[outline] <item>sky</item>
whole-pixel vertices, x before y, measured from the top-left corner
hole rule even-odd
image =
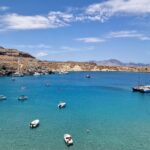
[[[150,63],[150,0],[27,0],[0,0],[0,46],[8,48],[14,48],[31,54],[41,60],[58,61],[84,61],[113,59],[117,59],[124,62],[133,62]]]

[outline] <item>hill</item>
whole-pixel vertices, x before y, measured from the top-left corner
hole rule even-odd
[[[150,72],[150,67],[146,66],[139,67],[135,66],[128,66],[118,60],[112,59],[108,61],[104,61],[94,62],[96,61],[88,62],[72,62],[74,61],[66,62],[56,62],[42,61],[37,59],[31,55],[27,53],[25,53],[16,49],[10,49],[2,47],[0,47],[0,76],[9,75],[11,75],[18,71],[18,68],[20,68],[19,71],[24,74],[27,75],[32,75],[36,72],[44,74],[55,72],[72,71],[118,71],[139,72],[137,71],[144,72]]]
[[[97,64],[98,65],[111,66],[150,66],[150,64],[138,63],[128,62],[130,63],[125,63],[116,59],[107,59],[109,60],[95,61],[90,61]]]

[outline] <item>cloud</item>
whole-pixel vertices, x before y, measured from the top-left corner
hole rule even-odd
[[[86,51],[90,51],[95,49],[95,47],[93,46],[79,47],[64,46],[59,47],[54,49],[49,49],[48,52],[50,54],[55,54],[70,53],[77,52]]]
[[[124,31],[110,32],[107,36],[107,38],[135,38],[141,40],[150,40],[150,37],[136,31],[131,31],[133,30],[129,31]]]
[[[82,47],[77,47],[79,48],[75,47],[63,46],[60,48],[60,49],[66,52],[67,52],[71,51],[69,52],[74,51],[89,50],[94,50],[96,48],[94,46]]]
[[[98,20],[103,22],[104,21],[110,17],[116,14],[121,13],[129,14],[134,15],[138,15],[150,13],[150,1],[148,0],[109,0],[100,3],[96,3],[88,6],[85,10],[85,14],[90,15],[93,20]],[[95,19],[93,19],[94,17]]]
[[[75,40],[80,41],[86,43],[99,43],[108,41],[109,39],[120,38],[131,38],[140,40],[145,41],[150,40],[150,36],[148,36],[142,33],[137,32],[139,31],[131,30],[125,30],[123,31],[116,31],[107,33],[102,36],[102,38],[96,37],[92,37],[78,38]]]
[[[86,7],[82,8],[67,8],[69,9],[63,12],[61,11],[51,11],[47,14],[43,15],[21,15],[16,13],[6,14],[1,14],[0,17],[0,27],[2,31],[11,30],[20,30],[41,29],[51,29],[63,27],[68,26],[72,23],[77,22],[84,22],[95,21],[104,22],[110,18],[111,16],[124,14],[127,15],[137,15],[137,16],[145,14],[150,14],[150,0],[109,0],[98,3],[92,4]],[[9,9],[9,7],[5,6],[0,6],[0,10],[3,11]]]
[[[50,27],[49,26],[49,22],[47,18],[43,16],[37,16],[39,15],[33,16],[23,16],[16,14],[7,14],[9,15],[0,16],[0,19],[4,26],[5,27],[8,29],[18,29],[22,30],[31,29],[46,28]]]
[[[82,38],[79,38],[75,40],[81,41],[87,43],[98,43],[105,42],[105,40],[97,37],[86,37]]]
[[[9,7],[7,6],[0,6],[0,11],[5,11],[9,9]]]
[[[33,43],[33,45],[29,44],[23,44],[19,45],[14,45],[11,47],[15,47],[21,49],[48,49],[52,47],[51,45],[43,44],[38,44],[34,45]]]
[[[73,21],[73,15],[71,14],[66,13],[58,11],[57,12],[51,11],[53,12],[48,12],[50,13],[46,16],[41,15],[29,16],[25,16],[14,13],[12,14],[1,15],[0,18],[0,27],[1,25],[4,29],[17,30],[21,30],[38,29],[56,28],[57,28],[69,25],[68,23],[72,21]]]
[[[42,51],[40,52],[38,52],[35,56],[38,58],[40,58],[50,55],[46,52]]]

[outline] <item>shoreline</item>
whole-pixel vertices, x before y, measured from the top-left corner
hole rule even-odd
[[[0,77],[17,77],[32,76],[36,76],[34,77],[39,76],[43,76],[55,74],[60,74],[58,75],[62,74],[77,73],[83,72],[87,73],[91,72],[90,73],[94,72],[107,73],[105,72],[109,73],[113,73],[111,72],[118,73],[148,73],[146,74],[150,73],[150,72],[138,71],[116,71],[118,70],[114,71],[104,71],[98,70],[100,71],[87,70],[84,70],[80,71],[69,71],[65,72],[59,71],[50,71],[46,73],[39,73],[39,75],[34,75],[34,73],[22,73],[22,76],[15,76],[14,74],[15,72],[11,74],[0,74]]]

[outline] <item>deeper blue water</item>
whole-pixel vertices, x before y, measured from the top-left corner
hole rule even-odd
[[[80,150],[150,150],[150,94],[133,93],[131,87],[138,83],[139,73],[100,72],[88,72],[93,77],[90,79],[85,78],[86,72],[79,72],[77,73],[72,73],[64,75],[59,75],[57,74],[37,77],[29,76],[21,78],[16,78],[16,81],[11,81],[11,78],[7,77],[0,77],[0,95],[2,94],[7,96],[7,101],[0,101],[0,150]],[[63,140],[63,135],[66,133],[70,133],[73,137],[74,145],[70,147],[66,146]],[[30,121],[39,118],[41,125],[35,129],[30,129],[29,126]],[[67,108],[59,110],[57,107],[58,102],[64,100],[67,104]],[[140,73],[143,82],[150,82],[150,74]],[[21,102],[17,100],[17,97],[22,94],[26,95],[30,98],[27,101]],[[48,87],[44,86],[47,82],[51,85]]]

